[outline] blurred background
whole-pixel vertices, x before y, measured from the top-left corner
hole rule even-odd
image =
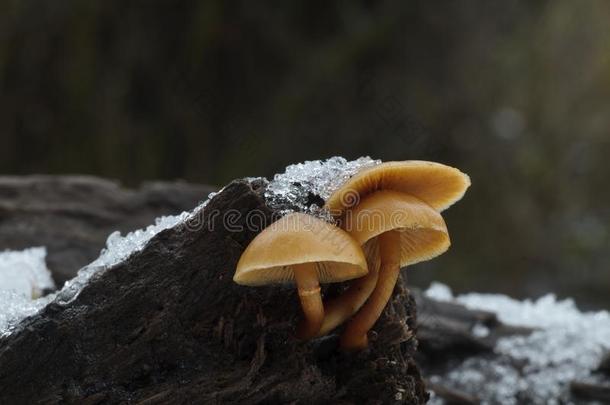
[[[115,178],[132,187],[150,179],[179,179],[218,186],[241,176],[271,176],[291,163],[340,155],[350,159],[365,155],[386,160],[427,159],[454,165],[471,175],[473,185],[464,200],[445,213],[454,244],[448,255],[411,269],[411,282],[425,287],[432,280],[443,281],[459,292],[483,291],[535,297],[548,292],[576,298],[582,308],[610,307],[610,260],[609,251],[610,197],[610,2],[599,0],[468,2],[307,1],[254,3],[215,1],[104,2],[13,0],[0,2],[0,174],[81,173]]]

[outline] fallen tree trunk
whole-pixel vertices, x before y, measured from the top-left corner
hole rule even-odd
[[[423,381],[413,361],[416,341],[412,333],[416,326],[415,303],[405,289],[398,285],[393,298],[375,328],[370,350],[356,354],[341,354],[337,349],[337,338],[332,336],[302,343],[294,338],[294,327],[299,317],[299,306],[294,288],[249,288],[233,284],[232,276],[241,252],[260,229],[246,226],[246,214],[257,209],[268,225],[274,213],[265,205],[261,184],[239,181],[231,184],[198,213],[197,220],[163,231],[154,237],[143,250],[93,278],[72,301],[66,304],[50,304],[38,314],[23,321],[19,329],[0,341],[0,403],[72,403],[87,404],[127,402],[152,404],[171,403],[320,403],[333,402],[356,403],[423,403],[427,398]],[[232,212],[231,228],[222,222]]]
[[[90,176],[35,176],[0,176],[0,249],[20,250],[34,246],[45,246],[48,250],[47,263],[52,272],[56,283],[60,286],[67,280],[73,277],[79,269],[97,258],[111,232],[118,230],[124,233],[145,227],[153,222],[156,217],[179,213],[193,208],[212,191],[217,191],[214,187],[181,182],[149,182],[136,189],[128,189],[113,181]]]

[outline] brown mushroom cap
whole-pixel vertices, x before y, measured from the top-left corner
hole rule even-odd
[[[293,213],[283,217],[271,225],[253,239],[242,255],[238,263],[234,281],[239,284],[253,286],[294,282],[293,266],[305,263],[316,263],[320,283],[338,282],[365,276],[368,271],[365,257],[359,244],[346,232],[320,219],[301,213]]]
[[[360,245],[375,243],[374,238],[383,233],[391,230],[400,232],[400,238],[401,252],[400,265],[405,266],[428,260],[445,252],[450,247],[450,241],[446,225],[440,213],[419,199],[410,195],[394,191],[379,191],[363,199],[346,217],[345,228]]]
[[[351,208],[368,195],[378,190],[394,190],[409,194],[416,197],[438,211],[444,210],[462,198],[466,190],[470,185],[470,178],[458,169],[438,163],[425,161],[404,161],[400,162],[387,162],[363,170],[345,182],[326,202],[325,207],[335,216],[340,216],[346,208]]]

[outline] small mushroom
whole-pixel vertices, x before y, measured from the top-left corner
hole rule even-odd
[[[354,239],[362,245],[369,244],[376,245],[379,252],[380,264],[377,282],[370,296],[360,310],[348,324],[341,337],[341,347],[345,349],[360,349],[367,346],[367,333],[381,314],[392,294],[401,267],[428,260],[445,252],[450,246],[449,235],[443,218],[437,211],[417,198],[407,194],[389,190],[377,192],[366,197],[353,211],[353,215],[346,225]]]
[[[365,258],[360,245],[346,232],[320,219],[301,213],[294,213],[282,217],[255,237],[243,253],[238,263],[236,272],[233,279],[236,283],[251,286],[258,286],[279,283],[295,283],[297,288],[305,320],[298,329],[297,336],[303,340],[315,336],[321,325],[325,314],[320,291],[320,283],[340,282],[364,276],[368,272]]]
[[[462,197],[470,184],[470,180],[468,176],[455,168],[434,162],[420,161],[406,161],[402,162],[388,162],[363,170],[348,180],[327,200],[325,207],[338,221],[341,226],[345,227],[346,218],[353,214],[353,208],[369,195],[382,190],[393,190],[414,196],[436,210],[441,211],[447,208]],[[366,301],[377,284],[379,264],[378,245],[367,243],[363,248],[367,257],[369,272],[365,277],[353,281],[347,291],[342,295],[326,303],[326,316],[318,335],[325,334],[339,325],[355,313]]]

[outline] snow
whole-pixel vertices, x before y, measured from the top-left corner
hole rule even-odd
[[[353,161],[349,161],[342,157],[332,157],[325,160],[308,161],[288,166],[283,174],[276,174],[268,186],[265,195],[268,205],[284,214],[292,212],[307,212],[330,221],[330,215],[321,208],[323,204],[338,187],[355,174],[365,168],[379,164],[381,160],[374,160],[369,157],[361,157]]]
[[[190,214],[185,212],[176,216],[166,216],[156,219],[155,224],[148,226],[146,229],[134,231],[122,236],[120,232],[116,231],[109,235],[106,242],[106,246],[96,260],[78,271],[77,276],[66,282],[61,290],[58,294],[59,301],[66,303],[74,299],[91,278],[95,275],[100,275],[107,269],[125,260],[130,256],[135,253],[142,250],[146,245],[155,235],[164,230],[172,227],[187,220]]]
[[[46,266],[45,260],[46,256],[46,249],[41,247],[27,249],[22,251],[10,251],[0,252],[0,290],[12,290],[30,299],[38,297],[42,295],[43,290],[48,289],[56,289],[50,273]]]
[[[49,302],[49,298],[39,298],[46,289],[55,289],[55,286],[45,262],[46,254],[46,248],[38,247],[19,251],[10,251],[0,252],[0,336],[10,332],[15,325],[22,319],[35,313]]]
[[[13,290],[0,290],[0,338],[10,334],[21,321],[27,317],[35,314],[49,303],[54,298],[54,294],[32,300]]]
[[[454,297],[448,287],[434,282],[425,294],[437,300],[457,302],[469,308],[495,312],[501,321],[510,325],[530,327],[536,329],[531,335],[507,337],[498,341],[493,358],[485,357],[471,357],[445,375],[432,376],[431,381],[463,391],[480,398],[483,404],[514,404],[526,402],[536,404],[570,403],[569,386],[570,381],[595,381],[597,377],[590,374],[598,365],[604,353],[610,350],[610,315],[607,311],[591,312],[580,312],[572,299],[558,300],[552,293],[535,300],[519,301],[503,295],[471,293]],[[434,398],[433,405],[442,403],[439,398]]]
[[[73,300],[92,277],[101,275],[105,270],[122,262],[135,253],[141,251],[152,238],[162,231],[176,226],[194,219],[195,215],[199,213],[217,193],[213,192],[208,195],[208,199],[190,212],[182,212],[181,214],[173,216],[164,216],[156,219],[154,224],[150,225],[145,229],[137,230],[122,236],[120,232],[116,231],[109,235],[106,242],[106,246],[101,252],[100,256],[93,262],[78,271],[77,276],[65,283],[62,289],[58,292],[57,297],[58,302],[63,303],[67,303]]]

